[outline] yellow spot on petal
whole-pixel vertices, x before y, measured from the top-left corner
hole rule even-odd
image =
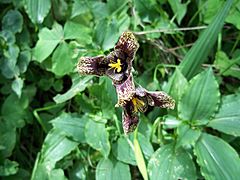
[[[135,97],[132,99],[133,106],[134,108],[134,112],[142,111],[146,105],[143,101]]]
[[[113,68],[115,72],[116,70],[118,73],[121,72],[122,69],[121,64],[122,66],[121,61],[120,59],[117,59],[117,62],[115,62],[111,61],[111,63],[107,65],[111,68],[109,69]]]

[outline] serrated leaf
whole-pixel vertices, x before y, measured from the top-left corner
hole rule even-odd
[[[232,4],[233,0],[227,0],[223,7],[215,17],[214,19],[208,27],[201,35],[193,46],[188,52],[181,63],[180,62],[180,67],[181,71],[185,77],[189,80],[190,79],[198,72],[200,68],[202,63],[206,60],[208,55],[215,43],[219,32],[220,32],[223,26],[225,18],[226,18]]]
[[[178,136],[176,144],[176,148],[178,148],[182,146],[183,147],[189,145],[194,145],[197,140],[201,134],[201,131],[198,129],[192,129],[189,125],[185,124],[180,124],[182,125],[178,126],[177,131]]]
[[[104,157],[107,158],[110,152],[109,134],[106,129],[105,126],[105,124],[89,119],[89,120],[86,124],[85,128],[85,132],[86,142],[93,148],[101,152]]]
[[[73,72],[75,65],[71,56],[71,50],[69,46],[66,42],[61,42],[54,52],[52,58],[52,66],[51,71],[58,76],[62,76],[71,73],[69,72]]]
[[[189,85],[185,90],[179,103],[178,109],[179,113],[179,117],[183,120],[191,120],[189,121],[198,120],[207,120],[211,117],[212,117],[218,107],[220,92],[219,94],[218,84],[216,81],[211,68],[209,68],[209,69],[199,74],[191,80]]]
[[[23,80],[21,78],[17,77],[12,83],[12,89],[16,94],[19,98],[21,97],[23,85]]]
[[[83,77],[78,76],[73,79],[72,86],[66,93],[62,94],[63,95],[58,94],[53,98],[56,103],[61,103],[66,101],[70,99],[76,95],[78,93],[84,91],[88,84],[88,83],[92,78],[92,76],[87,76],[83,78]]]
[[[194,150],[197,157],[197,161],[201,168],[201,172],[204,177],[209,180],[230,179],[237,179],[239,175],[240,169],[240,161],[239,157],[237,153],[231,146],[221,139],[217,137],[203,133],[201,137],[195,145],[195,146]]]
[[[51,7],[51,0],[27,0],[25,4],[25,8],[28,15],[32,22],[36,24],[36,23],[41,24],[48,13]]]
[[[137,165],[135,155],[133,149],[134,151],[133,138],[133,134],[131,134],[128,139],[125,137],[120,137],[117,142],[118,143],[114,144],[113,149],[114,156],[120,161],[124,162],[128,164]],[[140,147],[145,158],[146,159],[148,160],[150,158],[154,151],[152,146],[148,139],[142,135],[143,134],[138,133],[138,141],[140,145]]]
[[[184,149],[180,148],[175,151],[174,148],[174,144],[169,144],[163,146],[156,151],[152,156],[148,164],[149,179],[153,180],[157,180],[162,179],[166,180],[181,179],[197,179],[196,175],[196,171],[194,163],[193,163],[191,155],[186,151]]]
[[[47,58],[53,51],[59,43],[63,38],[63,31],[62,26],[56,23],[55,22],[51,30],[45,27],[46,28],[41,29],[38,36],[39,36],[39,40],[38,40],[36,45],[33,50],[33,58],[39,62],[41,62]]]
[[[77,147],[78,143],[70,140],[67,138],[65,136],[61,131],[57,130],[54,130],[50,131],[45,139],[42,147],[41,152],[40,164],[44,164],[47,168],[48,171],[51,171],[55,166],[56,162],[60,160],[65,156],[68,154]]]
[[[223,100],[220,108],[218,112],[212,120],[211,118],[211,120],[207,126],[211,127],[227,134],[229,134],[235,136],[240,136],[240,113],[239,109],[240,105],[240,96],[239,94],[237,95],[230,95],[223,97]]]
[[[21,32],[22,30],[23,22],[23,18],[20,12],[16,10],[11,10],[7,11],[7,14],[3,17],[2,22],[2,29],[4,30],[8,30],[14,33]]]
[[[131,178],[130,170],[128,165],[116,160],[112,158],[108,159],[103,158],[103,159],[100,160],[97,166],[96,173],[96,180],[104,180],[108,179],[121,180],[130,180]]]
[[[54,128],[59,130],[65,132],[67,136],[70,136],[75,140],[81,143],[82,143],[86,142],[85,138],[84,129],[85,131],[85,126],[88,120],[88,118],[87,116],[79,117],[75,117],[70,114],[64,113],[63,114],[52,120],[51,123],[52,123]]]

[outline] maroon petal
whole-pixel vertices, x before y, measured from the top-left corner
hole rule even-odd
[[[139,45],[135,37],[132,32],[123,32],[118,41],[114,49],[116,50],[120,50],[124,52],[128,57],[131,61],[134,57],[136,52],[139,47]]]
[[[156,92],[147,91],[148,102],[150,106],[157,106],[163,108],[174,109],[175,105],[175,101],[166,93],[162,91],[154,91]]]
[[[135,86],[133,80],[132,81],[132,76],[130,75],[126,81],[125,81],[121,84],[115,84],[117,94],[118,98],[118,102],[116,106],[121,106],[125,105],[127,101],[130,101],[133,97],[135,93]]]
[[[100,76],[104,75],[107,68],[107,64],[106,60],[104,56],[98,56],[96,57],[81,57],[77,65],[77,69],[80,74],[87,75],[96,75]]]
[[[137,113],[134,113],[133,111],[133,107],[131,103],[132,102],[128,102],[123,108],[122,119],[123,127],[125,134],[132,132],[135,130],[138,124],[139,120]]]

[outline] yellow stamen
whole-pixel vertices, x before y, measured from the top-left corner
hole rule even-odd
[[[118,73],[121,72],[122,69],[121,64],[122,66],[121,61],[120,59],[117,59],[117,63],[112,61],[110,62],[112,63],[108,64],[109,67],[114,69],[115,72],[117,70]]]
[[[141,100],[135,97],[132,99],[132,101],[134,108],[134,112],[138,112],[140,109],[140,112],[145,105],[145,103]]]

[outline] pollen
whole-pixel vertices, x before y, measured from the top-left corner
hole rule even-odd
[[[117,59],[117,62],[115,62],[111,61],[111,63],[107,65],[111,68],[109,69],[113,68],[115,72],[116,70],[118,73],[121,72],[122,68],[121,65],[122,67],[121,60],[119,59]]]
[[[146,106],[144,102],[141,100],[135,97],[132,99],[133,106],[134,108],[134,112],[138,112],[139,110],[142,111],[143,107],[145,107]]]

